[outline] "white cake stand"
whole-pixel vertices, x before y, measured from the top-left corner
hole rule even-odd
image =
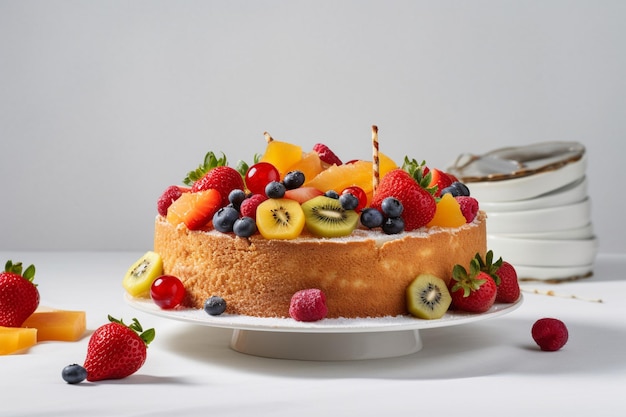
[[[264,318],[225,314],[218,316],[211,316],[200,309],[182,309],[162,310],[149,299],[133,298],[125,294],[125,301],[133,308],[154,315],[174,320],[213,327],[233,329],[230,346],[233,350],[246,354],[270,358],[304,360],[321,360],[325,361],[375,359],[402,356],[417,352],[423,347],[419,330],[467,324],[500,316],[515,310],[521,305],[523,298],[512,304],[496,304],[487,313],[477,314],[458,312],[449,312],[440,319],[432,320],[424,320],[406,316],[354,319],[327,319],[309,323],[299,322],[289,318]]]

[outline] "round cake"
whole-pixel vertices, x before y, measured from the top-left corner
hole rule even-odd
[[[329,317],[374,317],[407,315],[406,288],[419,274],[430,273],[449,282],[454,264],[468,265],[477,252],[484,256],[486,252],[486,220],[483,212],[471,222],[457,228],[435,227],[392,235],[386,235],[378,231],[356,230],[347,238],[319,238],[312,236],[304,236],[291,240],[266,239],[259,235],[243,238],[215,231],[191,231],[182,225],[174,226],[159,215],[156,220],[154,250],[162,256],[164,272],[181,278],[187,291],[186,305],[200,309],[210,296],[219,295],[227,301],[227,313],[266,317],[289,317],[290,299],[295,292],[309,288],[319,288],[326,295]]]
[[[330,318],[382,317],[412,314],[421,317],[414,307],[416,301],[430,308],[438,306],[438,318],[450,305],[448,285],[458,264],[466,268],[478,257],[483,258],[487,252],[486,216],[465,185],[449,174],[406,157],[400,166],[378,150],[377,130],[374,126],[372,161],[354,160],[344,163],[325,144],[317,143],[308,153],[292,143],[276,141],[266,133],[267,144],[264,154],[250,165],[240,161],[235,168],[228,165],[226,159],[209,152],[197,170],[188,173],[183,186],[169,186],[158,200],[153,252],[158,259],[140,261],[129,270],[124,285],[132,296],[145,296],[153,276],[146,282],[147,273],[177,276],[184,287],[183,308],[207,308],[207,299],[219,297],[226,313],[262,317],[290,317],[302,321]],[[315,302],[303,295],[303,307],[294,307],[295,294],[309,291],[319,295]],[[316,302],[316,316],[306,317],[299,312]],[[427,288],[418,291],[413,284],[425,275]]]

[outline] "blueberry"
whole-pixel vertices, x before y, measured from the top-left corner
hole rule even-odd
[[[381,207],[382,213],[391,218],[400,217],[403,211],[403,206],[401,202],[397,199],[393,197],[388,197],[382,200]]]
[[[470,194],[469,188],[463,183],[458,181],[456,181],[449,186],[442,189],[440,195],[443,195],[449,193],[454,197],[461,196],[469,196]]]
[[[241,204],[245,199],[246,195],[244,191],[240,189],[234,189],[229,193],[228,198],[229,202],[233,205],[232,206],[238,210]]]
[[[204,306],[204,310],[207,314],[212,315],[219,315],[223,313],[226,309],[226,301],[222,297],[218,296],[213,296],[205,301]]]
[[[359,203],[359,202],[358,198],[354,195],[350,193],[344,193],[339,197],[339,201],[341,205],[344,210],[354,210],[358,207]]]
[[[366,227],[371,228],[369,229],[380,227],[384,221],[384,217],[382,213],[378,210],[373,208],[366,208],[361,211],[360,219],[362,224]]]
[[[400,233],[404,230],[405,224],[404,220],[400,217],[390,217],[386,218],[382,225],[382,229],[384,233],[389,234],[396,234]]]
[[[301,171],[295,170],[287,173],[283,179],[283,183],[286,189],[295,189],[300,187],[304,184],[305,178],[305,174]]]
[[[335,199],[339,199],[340,196],[336,191],[332,190],[327,190],[324,195],[327,197]]]
[[[62,376],[63,380],[70,384],[75,384],[79,383],[83,381],[87,378],[87,372],[85,368],[77,364],[72,364],[63,368],[62,372]]]
[[[280,198],[284,197],[286,190],[286,188],[284,184],[280,182],[276,181],[272,181],[266,185],[265,189],[265,193],[268,198]]]
[[[233,231],[233,226],[235,222],[239,217],[239,211],[231,206],[226,206],[218,210],[213,217],[213,225],[215,229],[221,232],[226,233]]]
[[[237,236],[242,237],[248,237],[253,235],[257,230],[256,224],[254,219],[250,217],[245,216],[240,218],[234,221],[233,227],[233,231]]]

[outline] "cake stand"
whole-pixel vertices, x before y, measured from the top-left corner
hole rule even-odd
[[[132,298],[125,293],[125,301],[133,308],[157,316],[189,323],[233,330],[229,347],[238,352],[263,357],[282,359],[331,361],[373,359],[403,356],[417,352],[423,348],[420,331],[424,329],[446,327],[471,323],[497,317],[508,313],[518,308],[524,299],[520,297],[514,304],[495,304],[487,313],[475,314],[460,312],[449,312],[440,319],[432,320],[424,320],[406,316],[353,319],[338,318],[306,323],[287,318],[265,318],[226,314],[211,316],[200,309],[177,308],[170,310],[161,309],[149,299]]]

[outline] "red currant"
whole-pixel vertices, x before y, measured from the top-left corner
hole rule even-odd
[[[246,173],[245,178],[245,184],[249,191],[255,194],[265,195],[265,189],[266,185],[273,181],[280,181],[280,173],[275,166],[267,162],[258,162],[250,167]]]
[[[172,309],[179,305],[183,300],[185,296],[185,288],[181,281],[177,277],[170,275],[162,275],[155,280],[151,286],[150,293],[151,297],[155,304],[156,304],[163,309]]]
[[[359,203],[355,210],[356,212],[360,212],[367,204],[367,195],[364,190],[360,187],[356,186],[350,186],[342,190],[341,194],[349,193],[353,195],[358,199]]]

